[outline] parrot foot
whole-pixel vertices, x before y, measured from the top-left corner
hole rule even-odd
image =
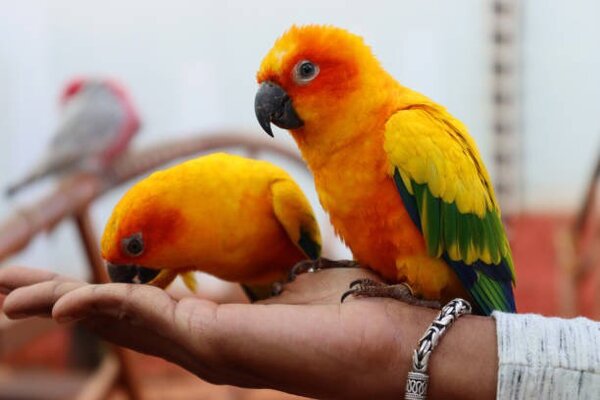
[[[355,297],[373,297],[390,298],[402,301],[408,304],[437,309],[441,308],[441,304],[437,301],[424,300],[416,297],[411,287],[405,283],[391,285],[369,279],[359,279],[352,282],[349,286],[349,290],[344,293],[341,298],[341,302],[351,295]]]
[[[271,287],[271,295],[273,296],[277,296],[281,294],[283,292],[284,288],[284,284],[281,282],[277,282],[274,282]]]
[[[300,262],[293,266],[288,276],[288,283],[294,281],[298,275],[305,273],[310,273],[315,272],[319,270],[335,268],[359,268],[360,264],[354,261],[350,260],[333,260],[321,257],[315,260],[304,260]]]

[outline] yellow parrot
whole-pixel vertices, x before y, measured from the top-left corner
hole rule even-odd
[[[423,95],[403,86],[384,70],[362,38],[342,29],[330,26],[294,26],[278,39],[263,60],[257,75],[260,86],[255,99],[255,109],[259,124],[272,136],[271,123],[290,131],[313,175],[321,204],[328,212],[333,226],[351,250],[356,261],[376,271],[392,285],[384,285],[369,281],[360,281],[347,293],[365,296],[382,296],[443,302],[458,296],[473,300],[475,312],[488,315],[494,310],[516,311],[513,292],[515,273],[510,249],[501,220],[500,211],[489,176],[477,148],[466,127],[443,107]]]
[[[117,204],[107,224],[101,240],[101,252],[108,265],[109,275],[114,282],[148,283],[164,288],[180,274],[190,289],[196,289],[190,271],[203,271],[225,280],[241,283],[252,301],[269,296],[272,283],[286,279],[291,267],[302,260],[319,258],[321,248],[321,238],[319,228],[311,207],[300,188],[286,172],[270,163],[222,153],[217,153],[198,158],[152,174],[132,187]]]

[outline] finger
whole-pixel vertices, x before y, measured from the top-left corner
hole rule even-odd
[[[170,361],[185,367],[193,365],[192,359],[192,353],[171,337],[166,336],[165,333],[158,330],[156,326],[148,326],[144,324],[135,325],[127,318],[119,319],[107,316],[89,314],[86,318],[79,320],[85,327],[107,341],[123,347],[129,348],[139,352],[163,358]]]
[[[4,301],[3,308],[4,313],[10,318],[17,319],[33,316],[50,316],[52,308],[57,300],[62,296],[68,292],[86,285],[87,283],[70,281],[53,281],[51,280],[40,283],[16,288],[8,295]]]
[[[149,285],[105,284],[101,285],[87,285],[67,293],[56,302],[52,312],[53,318],[60,321],[78,320],[105,339],[116,344],[149,354],[168,359],[192,371],[202,368],[201,376],[216,382],[220,379],[210,367],[200,367],[196,358],[198,354],[193,351],[194,346],[200,343],[202,348],[206,344],[207,332],[201,329],[189,331],[190,322],[184,312],[177,313],[178,303],[163,290]],[[184,300],[182,304],[191,304],[197,316],[201,314],[208,321],[214,320],[212,311],[217,305],[209,301],[189,297]],[[219,351],[211,346],[206,346],[208,351],[213,354]]]
[[[244,334],[264,335],[265,330],[255,331],[261,325],[271,333],[278,320],[260,312],[254,320],[239,324],[252,308],[232,308],[225,311],[223,321],[219,318],[217,310],[219,306],[212,302],[191,297],[176,302],[163,290],[147,285],[105,284],[101,285],[87,285],[67,293],[56,302],[52,314],[54,318],[60,321],[78,320],[109,341],[140,351],[166,358],[196,373],[203,378],[215,383],[233,383],[246,386],[266,386],[265,375],[255,372],[260,369],[260,355],[268,351],[267,345],[270,341],[259,343],[260,350],[247,357],[247,346],[253,343],[244,339]],[[244,368],[238,367],[242,362],[248,365]]]
[[[21,267],[10,266],[8,267],[0,268],[0,293],[7,294],[19,287],[32,285],[40,282],[53,280],[56,281],[75,281],[77,280],[64,276],[62,276],[50,271]]]
[[[169,329],[172,322],[175,302],[164,290],[148,285],[141,285],[113,283],[115,284],[86,285],[66,294],[56,302],[53,311],[53,317],[59,321],[101,316],[119,319],[127,319],[135,324],[155,325],[162,329]]]

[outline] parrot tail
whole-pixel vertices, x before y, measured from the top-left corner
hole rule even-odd
[[[251,303],[261,300],[264,300],[272,296],[274,291],[274,284],[242,284],[241,286],[244,292]]]
[[[15,195],[19,191],[25,187],[43,178],[48,174],[44,173],[33,173],[28,176],[20,181],[11,185],[5,190],[5,194],[7,197],[11,197]]]
[[[78,161],[78,155],[61,155],[57,157],[56,156],[46,160],[38,165],[31,173],[20,181],[9,186],[5,191],[5,196],[10,197],[14,195],[25,187],[31,184],[47,177],[48,176],[66,171],[74,168]]]

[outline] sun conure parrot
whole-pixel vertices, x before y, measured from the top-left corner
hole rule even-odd
[[[393,297],[399,283],[407,284],[416,298],[444,302],[458,296],[474,300],[475,312],[488,315],[494,310],[516,311],[513,293],[515,274],[510,248],[502,224],[499,207],[488,174],[477,148],[466,127],[443,107],[421,94],[401,85],[385,71],[361,38],[345,30],[329,26],[308,25],[300,27],[294,26],[279,38],[263,60],[257,75],[260,86],[255,99],[255,109],[259,124],[272,136],[270,123],[289,130],[313,174],[320,202],[328,212],[334,228],[351,250],[356,261],[373,269],[394,286],[363,282],[350,292],[355,295]]]
[[[292,266],[302,260],[319,258],[321,248],[321,238],[319,228],[311,207],[300,188],[286,172],[270,163],[222,153],[217,153],[194,159],[153,174],[134,185],[117,204],[107,224],[101,240],[102,257],[108,262],[109,275],[113,281],[131,283],[148,283],[164,288],[180,274],[191,291],[195,286],[191,271],[202,271],[225,280],[242,283],[251,300],[269,297],[272,283],[285,280]]]
[[[29,184],[51,175],[80,170],[93,170],[107,166],[125,151],[130,141],[140,127],[140,118],[130,96],[122,85],[112,79],[90,78],[76,78],[67,83],[60,96],[61,114],[59,123],[45,156],[29,174],[19,182],[12,185],[7,189],[7,195],[12,195]]]

